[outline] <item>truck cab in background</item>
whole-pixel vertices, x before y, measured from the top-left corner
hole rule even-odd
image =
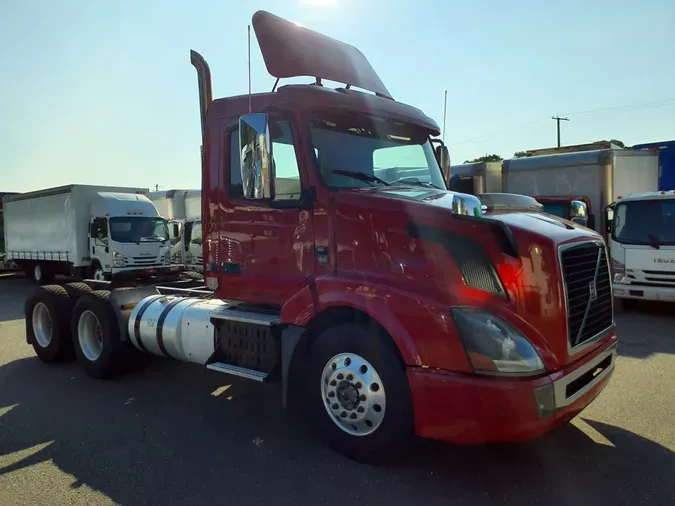
[[[611,218],[606,211],[609,205],[616,200],[618,195],[624,195],[630,192],[655,191],[658,185],[658,158],[657,153],[627,149],[601,149],[595,150],[564,152],[557,154],[548,154],[503,160],[503,191],[533,196],[544,205],[546,212],[581,222],[585,217],[588,226],[605,237]]]
[[[611,263],[613,274],[613,294],[625,307],[642,300],[675,302],[675,191],[661,191],[629,195],[619,198],[611,207],[613,218],[608,242],[611,256]]]
[[[184,265],[187,270],[203,273],[202,236],[202,223],[201,216],[202,194],[201,190],[181,190],[175,189],[158,192],[150,192],[149,197],[158,208],[164,212],[169,221],[169,229],[171,237],[171,258],[173,263]]]
[[[525,204],[525,199],[516,204],[516,196],[520,193],[503,193],[512,197],[499,198],[498,194],[504,192],[505,179],[503,175],[503,161],[496,162],[481,162],[456,165],[451,168],[451,175],[448,186],[450,190],[485,197],[489,194],[491,203],[488,207],[492,208],[505,206],[514,209],[523,203],[527,209],[531,204]],[[576,223],[594,229],[594,216],[591,210],[590,200],[586,197],[560,196],[533,196],[536,201],[544,205],[541,211]]]

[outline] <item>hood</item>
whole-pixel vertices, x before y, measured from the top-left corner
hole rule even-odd
[[[568,354],[566,302],[558,253],[560,244],[601,240],[601,236],[589,229],[546,214],[534,212],[501,212],[483,216],[451,215],[454,192],[415,187],[378,187],[374,188],[344,190],[334,194],[338,208],[336,227],[338,246],[346,252],[338,260],[338,269],[391,276],[391,283],[403,282],[400,277],[406,277],[410,282],[437,285],[439,301],[448,306],[463,305],[481,307],[505,319],[523,331],[535,346],[550,370],[556,370],[581,356]],[[354,250],[352,243],[360,247]]]
[[[518,228],[534,234],[549,238],[558,245],[571,241],[582,239],[596,239],[602,236],[590,229],[561,218],[543,213],[518,211],[495,211],[483,216],[485,219],[499,221],[511,228]],[[431,208],[440,208],[452,212],[453,197],[457,192],[418,187],[379,187],[374,188],[347,190],[356,193],[369,193],[376,197],[427,205]],[[414,206],[410,208],[418,208],[420,212],[424,213],[423,206]]]

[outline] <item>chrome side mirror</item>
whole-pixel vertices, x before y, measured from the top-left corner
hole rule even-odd
[[[444,144],[436,147],[436,155],[445,181],[449,186],[450,174],[450,157],[448,148]]]
[[[587,206],[585,202],[577,200],[572,200],[570,204],[570,217],[573,218],[577,217],[582,218],[587,218],[588,214],[587,210]]]
[[[483,207],[479,199],[473,195],[456,193],[453,195],[452,210],[453,214],[469,215],[471,216],[480,217],[484,214],[482,208]]]
[[[570,204],[570,217],[571,221],[577,224],[584,226],[588,226],[588,217],[587,206],[585,202],[577,200],[573,200]]]
[[[248,199],[274,199],[274,183],[275,179],[271,140],[269,132],[269,122],[268,115],[263,113],[252,113],[239,117],[239,133],[240,167],[244,197]]]

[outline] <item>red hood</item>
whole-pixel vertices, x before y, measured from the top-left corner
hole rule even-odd
[[[592,230],[555,216],[536,212],[500,212],[489,213],[486,217],[503,222],[510,228],[517,228],[553,240],[557,245],[576,240],[596,238],[602,237]],[[385,188],[379,187],[365,190],[370,193],[374,193],[378,197],[415,202],[451,211],[454,192],[418,187],[413,188],[409,187]],[[353,192],[363,193],[365,191],[360,189]],[[417,206],[411,206],[411,210]]]
[[[439,297],[446,305],[469,305],[484,308],[502,317],[521,329],[537,349],[549,368],[554,370],[571,362],[568,352],[566,306],[558,254],[559,245],[570,242],[597,240],[600,236],[591,230],[542,213],[506,212],[480,217],[450,215],[454,193],[420,187],[378,187],[374,188],[344,190],[334,194],[338,210],[336,229],[339,247],[350,249],[349,243],[357,236],[363,260],[349,265],[341,264],[339,269],[375,272],[383,265],[401,265],[407,279],[431,284],[439,290]],[[506,293],[500,296],[497,292],[469,286],[457,263],[457,258],[434,249],[434,240],[414,234],[416,227],[426,229],[455,242],[459,249],[478,244],[489,258]],[[401,283],[401,276],[391,274],[390,284]]]

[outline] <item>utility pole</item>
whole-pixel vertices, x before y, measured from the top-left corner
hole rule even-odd
[[[557,124],[557,147],[561,147],[560,123],[562,121],[570,121],[569,118],[563,117],[555,116],[551,119],[556,120]]]

